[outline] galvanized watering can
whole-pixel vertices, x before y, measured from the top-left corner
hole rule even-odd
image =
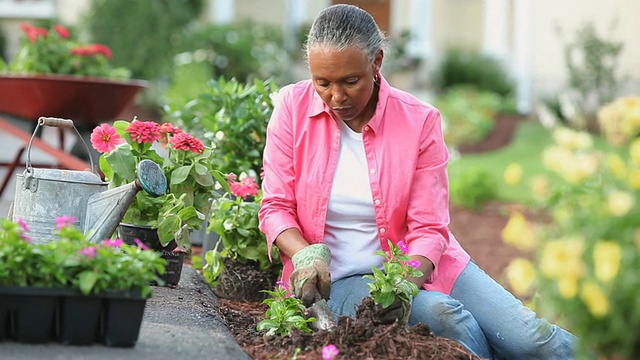
[[[10,213],[13,220],[20,218],[28,225],[33,243],[49,242],[57,239],[53,232],[56,228],[56,217],[68,215],[77,219],[74,225],[85,233],[90,241],[98,242],[111,237],[138,192],[143,189],[152,196],[157,197],[166,193],[167,181],[159,165],[149,160],[142,160],[137,167],[137,180],[109,190],[108,183],[102,181],[100,176],[95,172],[88,146],[74,125],[72,120],[42,117],[39,119],[28,146],[25,172],[17,175],[15,198]],[[32,143],[39,128],[45,126],[73,129],[81,140],[89,156],[92,171],[65,170],[45,168],[37,169],[32,167],[30,155]]]

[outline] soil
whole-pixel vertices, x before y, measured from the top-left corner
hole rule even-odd
[[[375,324],[364,316],[357,319],[340,318],[335,329],[331,331],[320,331],[309,335],[295,330],[289,336],[264,338],[264,334],[255,330],[258,322],[263,319],[267,307],[257,302],[251,302],[220,299],[220,309],[232,335],[239,344],[252,358],[257,360],[276,359],[322,359],[322,347],[328,344],[334,344],[340,352],[336,359],[374,359],[379,360],[402,359],[437,359],[442,360],[465,359],[478,359],[461,345],[451,340],[434,336],[426,325],[411,326],[401,326],[396,323],[387,325]],[[511,209],[517,205],[498,202],[492,202],[475,211],[452,206],[450,229],[464,248],[468,251],[479,266],[500,283],[505,284],[503,272],[510,260],[518,256],[528,256],[516,248],[502,242],[500,233],[506,224]],[[483,143],[461,148],[461,153],[488,151],[502,147],[510,141],[518,123],[525,120],[517,117],[502,116],[497,119],[495,131]],[[531,221],[544,221],[544,214],[526,213]]]

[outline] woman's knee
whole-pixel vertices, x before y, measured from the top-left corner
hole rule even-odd
[[[428,294],[417,296],[413,301],[409,324],[426,323],[434,333],[449,333],[455,329],[465,317],[462,304],[458,301],[442,293],[432,293],[424,292]]]

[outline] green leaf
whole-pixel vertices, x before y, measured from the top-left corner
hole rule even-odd
[[[190,166],[182,166],[177,168],[171,173],[170,178],[170,185],[179,184],[185,181],[189,175],[191,171],[192,167]]]
[[[91,291],[96,283],[98,276],[96,272],[89,270],[81,272],[78,276],[79,287],[83,294],[87,295],[91,293]]]

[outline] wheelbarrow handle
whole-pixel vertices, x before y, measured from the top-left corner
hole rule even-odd
[[[52,127],[56,127],[72,129],[74,128],[74,124],[72,120],[52,117],[41,117],[38,119],[38,123],[40,126],[44,126],[44,125]]]

